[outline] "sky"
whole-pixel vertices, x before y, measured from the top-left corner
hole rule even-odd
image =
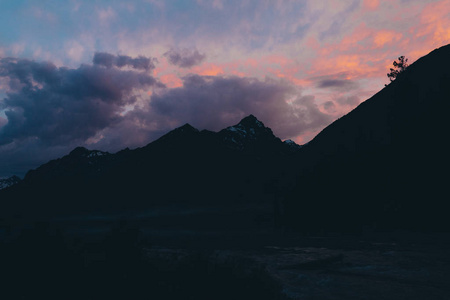
[[[450,0],[212,0],[126,0],[66,0],[1,0],[0,5],[0,177],[16,174],[22,177],[26,171],[50,160],[65,155],[77,146],[113,152],[123,149],[144,146],[172,129],[187,123],[197,128],[217,131],[235,124],[246,115],[253,114],[283,140],[291,139],[300,144],[308,142],[325,127],[382,89],[389,81],[386,75],[394,60],[404,54],[411,63],[436,48],[450,43]]]

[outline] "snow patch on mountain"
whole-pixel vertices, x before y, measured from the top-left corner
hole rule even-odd
[[[103,156],[109,154],[109,153],[96,150],[92,150],[87,156],[89,158]]]
[[[10,177],[4,178],[0,178],[0,190],[11,186],[16,184],[22,180],[18,177],[16,176],[12,176]]]

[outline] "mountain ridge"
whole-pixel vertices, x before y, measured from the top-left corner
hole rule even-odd
[[[107,160],[107,161],[116,160],[116,155],[123,156],[122,153],[130,151],[128,155],[134,151],[138,152],[168,141],[178,143],[186,143],[197,142],[193,140],[205,138],[205,142],[216,147],[225,147],[232,150],[242,151],[251,144],[250,140],[254,141],[262,136],[265,141],[256,145],[251,145],[253,149],[246,149],[250,152],[258,152],[258,147],[264,147],[266,142],[275,143],[279,151],[283,153],[292,153],[299,149],[299,145],[294,142],[281,144],[281,140],[274,135],[271,129],[267,127],[253,115],[251,114],[245,117],[238,123],[216,132],[205,130],[200,131],[188,123],[178,127],[170,131],[158,139],[142,147],[131,150],[126,148],[113,154],[103,151],[93,149],[91,150],[81,146],[76,147],[65,156],[51,160],[35,169],[30,170],[24,177],[25,182],[41,176],[40,171],[46,168],[59,168],[59,164],[68,162],[71,166],[63,166],[64,171],[70,171],[70,168],[75,168],[76,164],[90,165],[91,170],[97,167],[100,161]],[[250,132],[255,133],[248,136],[242,135],[242,129],[240,134],[233,134],[237,131],[235,128],[245,128]],[[239,141],[238,145],[233,141],[236,137]],[[57,177],[64,175],[58,172]],[[257,131],[258,135],[254,135]]]
[[[67,214],[84,211],[108,211],[146,209],[152,206],[174,203],[204,203],[201,205],[214,205],[228,201],[232,204],[270,201],[271,197],[265,191],[265,183],[278,172],[276,165],[292,156],[298,149],[274,136],[272,130],[268,128],[254,116],[248,116],[236,125],[230,126],[218,132],[199,130],[188,124],[178,127],[145,146],[131,150],[125,149],[113,154],[96,150],[89,150],[83,147],[76,147],[69,154],[42,165],[36,169],[29,171],[22,182],[3,191],[6,198],[10,197],[19,198],[16,204],[11,204],[10,210],[18,212],[21,206],[33,207],[29,212],[38,211],[42,215],[52,215]],[[245,128],[249,134],[243,135],[229,128]],[[42,202],[30,202],[27,198],[43,198]],[[239,142],[238,148],[232,141],[233,137]],[[220,190],[224,190],[220,195],[216,192]],[[43,211],[44,206],[49,211]],[[174,183],[178,188],[173,188]]]
[[[307,144],[300,146],[279,139],[253,115],[247,116],[237,124],[216,132],[196,129],[188,124],[178,127],[150,144],[133,150],[125,149],[114,154],[77,147],[69,155],[48,163],[28,173],[22,182],[0,191],[1,199],[19,199],[1,202],[3,214],[26,213],[30,216],[38,214],[52,216],[77,212],[134,211],[162,205],[221,206],[252,205],[252,209],[264,207],[264,216],[241,222],[248,224],[263,219],[283,227],[309,233],[334,231],[343,232],[359,232],[363,230],[389,230],[402,229],[425,230],[450,230],[445,213],[446,177],[442,176],[449,166],[446,144],[449,126],[446,115],[450,109],[450,44],[435,50],[414,63],[393,82],[349,113],[329,125]],[[45,202],[32,201],[43,197]],[[25,213],[21,207],[30,208]]]

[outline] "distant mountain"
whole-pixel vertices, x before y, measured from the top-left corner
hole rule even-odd
[[[296,189],[289,197],[286,209],[290,224],[304,231],[327,230],[391,229],[396,228],[443,230],[450,229],[446,208],[448,200],[448,175],[449,159],[447,142],[449,129],[448,114],[450,110],[450,44],[436,50],[416,61],[393,82],[349,113],[327,127],[299,151],[296,164],[301,171],[298,180]]]
[[[268,186],[273,186],[273,179],[278,177],[282,163],[287,161],[299,148],[293,141],[285,143],[275,136],[272,131],[251,114],[237,124],[216,132],[205,130],[200,131],[188,124],[182,126],[171,131],[157,140],[143,147],[132,150],[126,149],[114,154],[78,147],[65,156],[51,161],[27,173],[21,183],[0,195],[5,209],[28,214],[55,215],[85,212],[101,213],[128,210],[147,209],[156,205],[233,205],[249,203],[271,203],[273,194]]]

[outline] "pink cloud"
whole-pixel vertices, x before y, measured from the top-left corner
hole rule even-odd
[[[222,67],[217,64],[211,63],[207,63],[200,66],[195,67],[192,69],[192,73],[205,76],[216,76],[224,73],[224,71]]]
[[[166,74],[159,77],[160,81],[165,84],[168,88],[174,88],[181,87],[183,84],[181,79],[174,74],[172,73],[168,73],[170,74]]]
[[[422,12],[420,18],[421,28],[416,28],[418,29],[417,36],[428,36],[429,42],[436,46],[440,46],[450,42],[450,1],[440,1],[442,2],[432,3],[426,6]]]
[[[306,131],[300,135],[292,138],[291,139],[295,141],[297,144],[302,145],[310,141],[316,136],[318,132],[316,131]]]
[[[403,35],[394,31],[393,31],[382,30],[375,33],[374,40],[376,47],[383,47],[384,45],[393,43],[397,42],[401,39]]]
[[[422,6],[418,5],[408,8],[412,12],[407,13],[412,15],[414,11],[420,10],[420,13],[415,16],[418,21],[413,24],[407,29],[406,33],[409,37],[403,39],[397,44],[397,48],[405,55],[410,58],[410,62],[413,62],[422,56],[427,54],[434,49],[450,43],[450,2],[446,1],[439,1]],[[399,14],[396,19],[400,20],[402,14]]]
[[[379,0],[364,0],[363,5],[364,9],[370,11],[376,10],[378,8],[380,3]]]

